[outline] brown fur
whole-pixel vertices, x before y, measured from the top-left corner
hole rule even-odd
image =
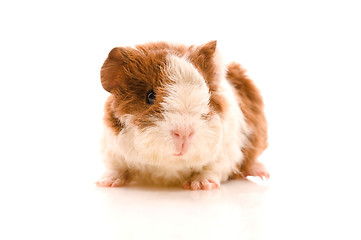
[[[224,98],[221,94],[218,93],[218,86],[221,79],[216,79],[217,73],[217,67],[215,62],[214,57],[216,51],[217,41],[212,41],[207,43],[196,48],[196,50],[191,52],[189,55],[190,60],[195,66],[202,75],[207,82],[209,88],[211,93],[210,104],[217,113],[221,113],[226,111],[226,106]],[[191,48],[195,48],[193,45]]]
[[[251,131],[249,138],[249,144],[242,150],[244,154],[245,158],[240,169],[241,173],[241,177],[252,175],[250,172],[252,167],[256,162],[258,157],[268,146],[267,139],[268,138],[267,131],[267,122],[264,113],[264,106],[261,94],[250,78],[245,74],[245,70],[237,63],[229,64],[226,78],[232,83],[240,97],[239,100],[239,104],[246,119],[246,121]]]
[[[103,66],[101,72],[101,78],[104,89],[113,94],[110,97],[109,109],[118,119],[125,114],[131,114],[136,117],[134,121],[142,128],[153,124],[155,118],[161,118],[159,103],[164,93],[162,86],[167,80],[161,73],[160,69],[164,67],[166,51],[162,50],[144,51],[144,49],[122,48],[114,48],[110,53]],[[153,106],[146,103],[146,97],[150,90],[155,91],[157,100]],[[109,121],[105,123],[116,132],[120,129],[116,127],[115,118],[113,122]]]
[[[188,47],[181,45],[172,45],[164,42],[150,43],[142,45],[138,45],[134,48],[126,47],[116,47],[111,50],[101,69],[101,81],[104,89],[112,94],[107,101],[105,107],[105,123],[117,134],[124,128],[119,119],[123,114],[131,114],[136,116],[135,123],[142,129],[154,124],[155,119],[162,119],[160,103],[165,94],[164,85],[170,81],[162,73],[161,69],[166,66],[166,54],[174,54],[181,57],[187,54],[189,59],[195,66],[205,79],[210,89],[211,94],[210,105],[214,111],[220,113],[224,112],[226,107],[223,100],[223,96],[217,93],[217,84],[219,80],[215,79],[216,71],[214,60],[214,55],[216,48],[216,40],[200,46],[192,46]],[[156,101],[154,105],[146,105],[146,94],[152,90],[156,93]]]
[[[115,114],[112,107],[114,100],[113,95],[109,96],[105,104],[104,115],[104,119],[103,119],[106,125],[110,127],[118,135],[123,128],[123,125],[115,115]]]

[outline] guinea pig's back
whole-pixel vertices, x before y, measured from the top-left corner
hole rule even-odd
[[[250,78],[245,74],[245,70],[237,63],[231,63],[228,67],[226,77],[229,82],[234,86],[238,99],[239,105],[245,117],[246,122],[251,131],[248,145],[242,149],[244,156],[244,160],[241,167],[240,165],[240,170],[244,175],[248,175],[250,169],[261,153],[267,148],[268,144],[267,140],[268,136],[267,131],[267,122],[264,113],[264,106],[262,97],[259,90]]]

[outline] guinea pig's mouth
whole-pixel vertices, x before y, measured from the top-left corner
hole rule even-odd
[[[172,155],[177,156],[183,156],[184,155],[181,151],[180,153],[174,154]]]
[[[187,153],[189,149],[191,144],[191,140],[193,136],[193,131],[190,132],[192,133],[184,133],[180,131],[179,132],[173,131],[172,133],[174,140],[175,152],[177,152],[172,155],[177,156],[182,156],[186,153]]]

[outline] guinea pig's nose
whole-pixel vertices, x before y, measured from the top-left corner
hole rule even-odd
[[[182,156],[188,149],[190,145],[191,140],[192,136],[193,138],[194,132],[193,128],[181,128],[173,130],[171,132],[172,137],[173,137],[176,150],[176,154],[173,154],[177,156]]]

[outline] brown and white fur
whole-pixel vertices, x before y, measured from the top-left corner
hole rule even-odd
[[[267,125],[263,110],[263,102],[259,91],[238,64],[232,63],[226,68],[220,63],[215,40],[200,46],[187,46],[171,44],[163,42],[145,44],[134,47],[117,47],[111,50],[101,69],[101,82],[105,90],[111,93],[105,104],[104,129],[102,140],[102,150],[106,171],[103,177],[97,182],[97,186],[118,187],[132,181],[144,182],[165,185],[181,185],[187,189],[215,189],[220,187],[220,183],[232,177],[241,177],[252,176],[269,177],[267,170],[257,159],[267,146]],[[155,95],[155,102],[147,102],[147,96],[152,90]]]

